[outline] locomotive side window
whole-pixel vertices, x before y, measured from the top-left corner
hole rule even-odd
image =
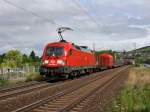
[[[51,46],[47,47],[46,51],[46,55],[49,56],[62,56],[64,53],[64,48],[62,47],[54,46]]]

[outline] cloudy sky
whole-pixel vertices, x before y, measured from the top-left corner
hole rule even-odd
[[[68,31],[64,33],[64,38],[69,41],[73,42],[80,45],[86,45],[92,48],[93,42],[97,50],[105,49],[120,50],[129,50],[140,47],[150,45],[150,0],[0,0],[0,54],[5,52],[11,49],[18,49],[27,54],[33,50],[40,56],[45,45],[45,44],[49,42],[58,41],[59,39],[56,31],[57,27],[64,26],[71,27],[75,31]]]

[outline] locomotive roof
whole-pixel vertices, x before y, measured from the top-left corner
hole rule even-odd
[[[46,44],[49,45],[54,45],[52,44],[57,45],[64,45],[62,46],[67,45],[72,45],[75,49],[80,50],[86,52],[91,52],[91,50],[86,46],[79,46],[73,43],[65,41],[61,41],[57,42],[54,42]]]
[[[48,45],[53,44],[62,44],[60,45],[72,44],[69,42],[51,42],[53,43],[48,43]]]
[[[110,58],[114,57],[110,54],[108,53],[103,53],[101,54],[99,55],[101,56],[108,57],[112,57]]]

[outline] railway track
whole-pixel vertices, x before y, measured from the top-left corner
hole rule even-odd
[[[40,83],[41,82],[32,81],[34,82],[29,82],[19,85],[18,85],[11,87],[4,88],[0,89],[0,94],[11,91],[16,90],[21,88],[30,86],[35,85]]]
[[[53,85],[55,84],[52,84],[44,82],[40,83],[41,82],[32,82],[34,83],[30,83],[23,85],[10,88],[0,90],[0,100],[6,100],[8,98],[17,97],[15,96],[19,95],[31,92],[37,90],[42,89]]]
[[[77,111],[82,108],[87,100],[86,99],[96,91],[101,89],[101,91],[108,86],[114,81],[119,78],[121,74],[119,74],[128,68],[129,67],[124,67],[114,72],[110,75],[107,75],[100,78],[96,78],[94,79],[81,84],[78,84],[78,86],[73,87],[57,93],[44,99],[38,101],[24,107],[18,109],[12,112],[30,112],[28,111],[37,112],[49,112],[53,111],[58,112],[62,112],[73,111],[71,112]]]
[[[69,105],[65,107],[61,110],[58,112],[82,112],[82,108],[86,106],[89,102],[93,100],[93,95],[97,93],[95,92],[99,91],[100,94],[102,92],[107,88],[113,83],[115,82],[113,81],[116,81],[120,79],[120,75],[122,74],[116,74],[116,76],[111,77],[111,78],[102,84],[102,85],[95,87],[95,90],[93,87],[93,90],[88,93],[84,96],[77,100],[71,104],[69,104]],[[37,112],[39,111],[34,111]]]

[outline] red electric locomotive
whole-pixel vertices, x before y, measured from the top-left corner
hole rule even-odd
[[[44,50],[42,58],[43,63],[40,68],[40,74],[45,76],[46,78],[51,80],[61,78],[75,77],[77,75],[82,74],[80,73],[90,72],[94,71],[96,68],[96,60],[94,55],[87,47],[83,46],[78,46],[72,43],[68,42],[64,40],[63,39],[61,34],[64,30],[65,28],[63,27],[59,29],[58,32],[61,38],[61,41],[47,44]]]

